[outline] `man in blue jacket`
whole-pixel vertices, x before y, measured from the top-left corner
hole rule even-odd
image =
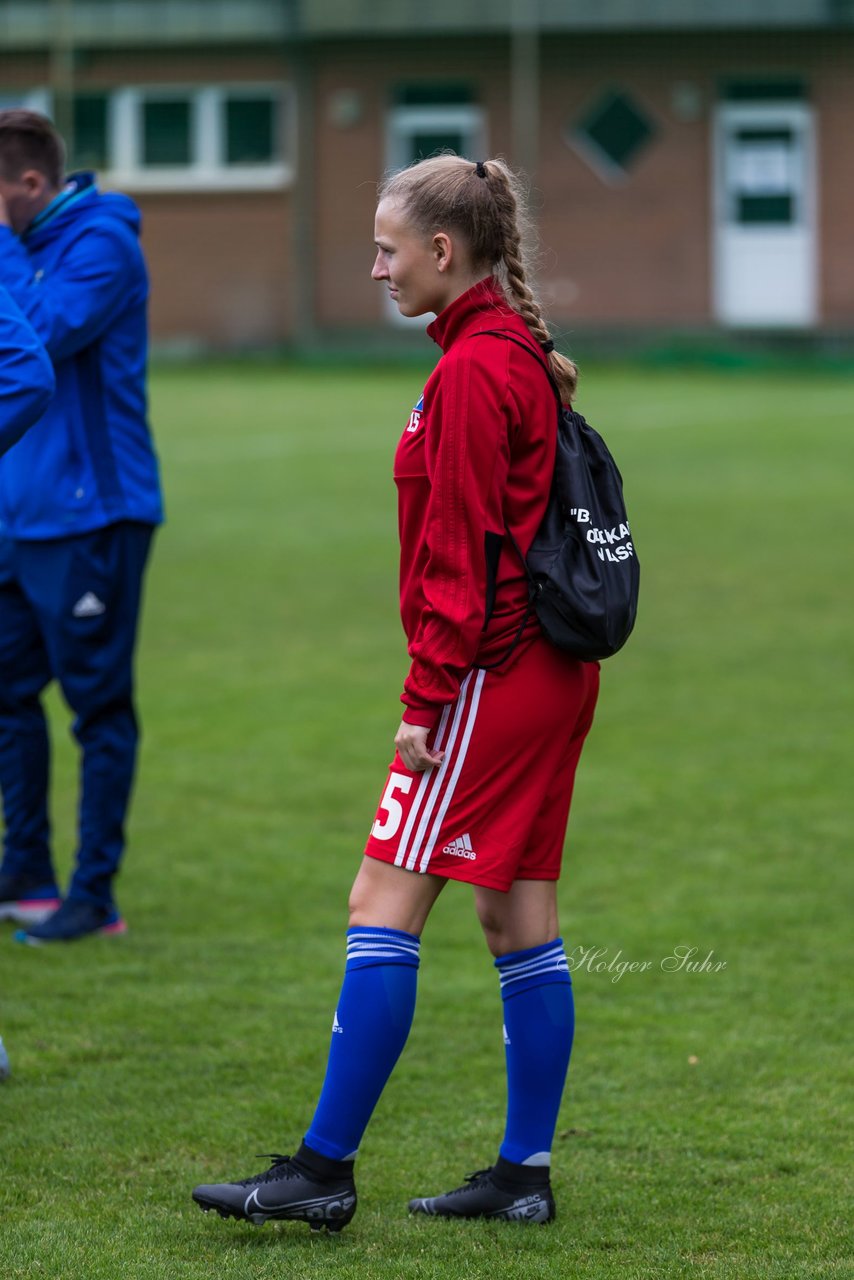
[[[0,457],[4,454],[43,413],[54,391],[55,381],[51,362],[42,344],[5,288],[0,285]]]
[[[0,461],[0,778],[6,831],[0,877],[0,915],[27,925],[16,937],[33,944],[125,930],[112,893],[124,845],[124,826],[134,773],[138,735],[133,699],[133,658],[144,571],[154,528],[163,519],[158,470],[147,421],[146,374],[148,280],[138,240],[140,215],[128,197],[99,193],[90,173],[63,179],[64,146],[52,123],[32,111],[0,110],[0,281],[20,306],[52,359],[57,389],[42,418]],[[67,895],[61,901],[51,858],[48,808],[49,741],[40,695],[55,678],[75,716],[73,730],[82,752],[78,857]]]

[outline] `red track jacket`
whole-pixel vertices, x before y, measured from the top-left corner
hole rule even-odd
[[[528,355],[503,338],[471,336],[487,328],[507,330],[537,346],[522,318],[507,304],[499,284],[490,276],[449,305],[427,329],[444,352],[406,426],[396,453],[394,471],[399,497],[401,615],[412,662],[402,695],[407,723],[434,727],[444,705],[454,701],[471,666],[501,659],[521,622],[528,599],[527,580],[518,556],[504,533],[505,522],[526,554],[545,511],[553,470],[556,439],[556,404],[549,382]],[[485,622],[494,586],[491,620]],[[536,636],[536,622],[532,621],[529,636]]]

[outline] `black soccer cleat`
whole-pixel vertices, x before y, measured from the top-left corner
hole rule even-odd
[[[549,1180],[549,1168],[518,1165],[504,1160],[499,1156],[495,1166],[466,1176],[464,1185],[440,1196],[413,1199],[409,1203],[409,1212],[449,1218],[479,1218],[537,1224],[551,1222],[555,1216],[555,1204]]]
[[[249,1221],[259,1225],[271,1219],[306,1221],[313,1230],[340,1231],[353,1217],[358,1203],[351,1162],[331,1161],[310,1152],[311,1168],[306,1162],[305,1147],[295,1156],[270,1155],[271,1167],[259,1175],[237,1182],[199,1185],[192,1191],[193,1198],[203,1211],[215,1210],[222,1217]]]

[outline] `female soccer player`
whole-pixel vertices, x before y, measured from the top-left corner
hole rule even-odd
[[[507,530],[526,553],[546,508],[554,460],[557,415],[554,394],[540,363],[549,367],[567,403],[575,392],[576,366],[556,352],[526,277],[521,250],[523,216],[517,182],[504,163],[444,155],[415,164],[383,183],[376,215],[374,279],[384,285],[405,317],[436,313],[428,332],[444,353],[404,427],[394,463],[399,496],[401,612],[411,657],[394,757],[351,897],[346,970],[334,1021],[327,1071],[317,1110],[295,1157],[273,1156],[270,1170],[241,1182],[199,1186],[192,1194],[201,1208],[251,1222],[293,1218],[338,1231],[355,1213],[354,1161],[367,1123],[407,1039],[414,1011],[421,934],[433,905],[449,879],[471,883],[478,917],[498,971],[504,1014],[508,1099],[505,1135],[494,1164],[447,1194],[411,1200],[412,1213],[544,1222],[554,1218],[549,1156],[570,1055],[574,1021],[570,975],[558,924],[556,888],[576,766],[592,718],[598,689],[598,664],[585,664],[550,646],[532,619],[507,658],[527,608],[526,574]],[[500,330],[529,344],[531,353],[485,330]]]

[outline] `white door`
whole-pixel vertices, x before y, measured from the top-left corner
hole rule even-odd
[[[461,104],[457,105],[435,105],[401,106],[393,108],[388,119],[387,152],[389,170],[399,170],[444,148],[474,160],[487,159],[483,109],[473,105]],[[433,320],[433,315],[410,318],[401,316],[394,302],[386,295],[387,316],[399,325],[423,328]]]
[[[800,327],[815,324],[817,313],[816,286],[816,205],[814,139],[812,111],[806,104],[800,103],[724,104],[718,108],[715,124],[714,247],[715,314],[720,321],[731,326]]]

